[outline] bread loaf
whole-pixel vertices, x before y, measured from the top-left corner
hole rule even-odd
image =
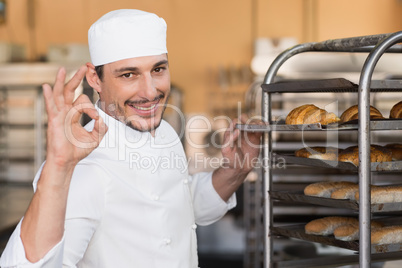
[[[402,226],[385,226],[387,227],[377,228],[372,230],[371,233],[371,243],[374,244],[390,244],[401,243],[402,241]]]
[[[357,184],[353,185],[352,185],[340,188],[332,192],[331,197],[331,198],[336,199],[345,199],[356,200],[356,194],[359,190],[359,185]],[[374,188],[378,186],[372,185],[371,184],[371,188]]]
[[[325,125],[339,121],[339,118],[333,113],[329,113],[323,109],[322,109],[312,104],[305,104],[294,109],[289,113],[286,119],[285,123],[294,125],[303,124],[309,124],[320,123]]]
[[[385,145],[385,148],[389,149],[391,152],[391,154],[392,160],[397,161],[401,161],[402,159],[402,144],[398,144],[394,143],[395,144],[389,144]]]
[[[332,192],[330,197],[334,199],[346,199],[355,200],[355,193],[359,191],[359,185],[357,184],[352,184],[354,185],[349,185],[335,190]]]
[[[311,184],[305,187],[304,192],[305,195],[312,196],[323,197],[327,198],[331,197],[331,193],[337,189],[354,185],[356,184],[352,182],[342,181],[336,181],[334,182],[319,182]]]
[[[358,226],[358,219],[350,217],[338,217],[334,216],[336,217],[326,217],[310,221],[310,222],[305,225],[305,230],[306,234],[321,235],[325,236],[332,235],[335,229],[343,225],[350,224],[357,224]]]
[[[390,150],[384,147],[376,145],[370,145],[371,162],[387,162],[392,161],[392,157],[391,152]],[[339,154],[338,159],[338,161],[345,162],[350,162],[357,166],[359,165],[359,150],[358,146],[352,146],[342,150]]]
[[[334,230],[334,234],[335,238],[344,241],[352,241],[359,240],[359,225],[358,223],[356,224],[351,224],[343,225],[339,227]],[[376,221],[371,221],[371,229],[380,228],[384,226],[384,224],[380,222]]]
[[[392,107],[390,111],[390,115],[389,117],[393,119],[402,118],[402,101],[399,102]]]
[[[340,120],[342,123],[345,122],[353,120],[358,119],[358,105],[353,105],[342,113]],[[380,111],[374,107],[372,106],[370,106],[370,118],[373,119],[384,119],[384,118]]]
[[[370,191],[371,199],[371,204],[380,204],[387,203],[402,202],[402,186],[378,186],[376,187],[371,187]],[[356,192],[355,196],[356,200],[359,200],[359,192]]]
[[[312,147],[304,148],[300,149],[295,152],[295,156],[315,159],[328,160],[337,161],[340,149],[333,147],[329,147],[315,146],[317,147]]]

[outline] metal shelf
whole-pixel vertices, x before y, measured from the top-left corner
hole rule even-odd
[[[334,246],[355,251],[359,251],[359,241],[344,241],[336,239],[334,236],[326,236],[314,235],[306,234],[304,228],[305,224],[294,225],[277,227],[271,227],[271,235],[277,235],[295,238],[317,243],[326,244],[324,245]],[[399,252],[402,251],[402,243],[397,243],[395,244],[391,244],[371,245],[371,253],[375,254],[378,253]]]
[[[281,131],[336,131],[355,130],[359,129],[359,120],[354,120],[343,123],[334,123],[326,125],[323,125],[319,123],[311,124],[289,125],[286,124],[282,121],[277,122],[273,122],[269,125],[242,124],[237,124],[235,127],[243,131],[250,132],[258,132]],[[370,129],[374,131],[377,130],[402,130],[402,119],[370,119]]]
[[[346,162],[335,161],[315,159],[300,157],[289,155],[274,154],[273,161],[279,161],[280,159],[281,164],[284,159],[286,164],[294,164],[314,167],[325,168],[332,168],[351,171],[358,172],[358,167],[353,164],[354,163]],[[402,161],[392,161],[390,162],[371,162],[371,172],[385,172],[402,171]]]
[[[307,267],[311,268],[316,267],[314,268],[320,267],[325,268],[334,267],[338,267],[346,265],[355,264],[359,262],[359,255],[343,255],[339,256],[329,255],[331,256],[326,256],[311,258],[293,260],[277,261],[273,261],[275,265],[272,267],[281,268],[303,268]],[[371,258],[373,262],[378,262],[392,260],[397,260],[402,259],[402,252],[391,252],[387,253],[377,254],[372,254]]]
[[[358,92],[358,85],[346,79],[342,78],[334,78],[332,79],[308,80],[287,81],[283,81],[270,84],[262,84],[262,88],[264,92],[271,93],[315,93],[319,92],[321,93],[328,92],[326,93],[347,92]],[[373,92],[400,92],[402,89],[402,80],[374,80],[371,82],[370,91]]]
[[[342,208],[349,209],[357,211],[359,210],[359,205],[357,201],[351,200],[336,199],[319,197],[311,196],[307,196],[300,192],[287,192],[271,191],[270,196],[274,199],[283,201],[304,203],[337,208]],[[371,212],[373,213],[394,212],[398,212],[402,211],[402,202],[396,202],[394,203],[371,204]]]

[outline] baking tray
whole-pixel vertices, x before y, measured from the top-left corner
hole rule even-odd
[[[305,224],[297,224],[295,225],[291,225],[276,227],[271,227],[271,235],[276,235],[295,238],[307,241],[319,243],[327,245],[332,246],[338,247],[355,251],[359,251],[359,241],[344,241],[336,239],[334,236],[326,236],[314,235],[306,234],[304,228]],[[397,243],[393,244],[371,245],[371,253],[374,254],[378,253],[397,252],[402,251],[402,243]]]
[[[264,92],[273,93],[303,93],[326,92],[358,92],[358,85],[346,79],[342,78],[333,78],[331,79],[305,80],[287,81],[281,81],[269,84],[262,84],[261,86]],[[397,92],[402,91],[402,80],[372,80],[370,86],[370,92]]]
[[[307,267],[312,268],[312,267],[319,268],[340,267],[346,265],[355,264],[359,263],[359,254],[343,255],[333,255],[327,255],[311,258],[305,259],[298,259],[278,261],[275,262],[275,268],[303,268]],[[371,254],[371,262],[387,261],[394,260],[398,260],[402,259],[402,252],[392,252],[377,254]]]
[[[333,131],[354,130],[358,130],[359,126],[358,120],[353,120],[348,122],[340,123],[334,123],[326,125],[323,125],[319,123],[311,124],[289,125],[285,124],[284,121],[273,122],[269,125],[241,124],[237,124],[236,127],[242,131],[255,132],[283,131]],[[370,119],[370,130],[398,130],[402,129],[402,119]]]
[[[305,203],[323,206],[339,208],[343,208],[355,210],[359,210],[359,205],[357,201],[346,199],[337,199],[318,197],[312,196],[308,196],[301,192],[293,192],[273,191],[269,191],[271,198],[278,200],[292,202],[296,202]],[[389,212],[398,212],[402,211],[402,202],[397,202],[393,203],[371,204],[371,213]]]
[[[280,164],[286,163],[287,164],[295,164],[300,165],[317,167],[326,168],[332,168],[353,171],[358,173],[358,167],[353,164],[349,162],[345,162],[325,160],[307,158],[290,155],[273,154],[272,158],[274,163],[271,164],[277,164],[274,162],[280,160]],[[376,171],[380,172],[385,171],[402,171],[402,161],[393,161],[389,162],[371,162],[371,171]]]

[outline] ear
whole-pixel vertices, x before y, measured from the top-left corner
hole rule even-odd
[[[95,90],[99,93],[101,92],[101,81],[98,76],[96,72],[95,67],[93,64],[88,62],[86,65],[87,66],[86,79],[89,85]]]

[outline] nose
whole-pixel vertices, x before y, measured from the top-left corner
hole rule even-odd
[[[151,74],[143,74],[141,77],[140,83],[139,85],[140,89],[139,90],[139,97],[143,98],[149,101],[150,101],[154,100],[157,96],[158,94],[153,78]]]

